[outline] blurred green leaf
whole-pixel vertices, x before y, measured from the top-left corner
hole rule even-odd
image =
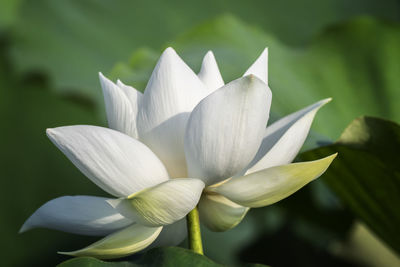
[[[61,267],[97,267],[95,266],[102,267],[134,267],[141,266],[134,263],[125,261],[117,262],[108,262],[89,257],[78,257],[80,258],[76,258],[68,260],[56,266]]]
[[[195,266],[204,267],[221,267],[222,265],[216,263],[205,256],[193,252],[189,250],[177,247],[165,247],[163,248],[156,248],[147,252],[137,259],[132,261],[116,262],[107,262],[95,259],[96,258],[89,258],[85,257],[69,260],[57,266],[60,267],[72,267],[76,266],[83,267],[95,266],[108,267],[120,267],[127,266],[125,267],[133,266],[131,267],[150,266],[177,267]],[[245,265],[248,266],[266,266],[264,265],[251,265]]]
[[[393,122],[371,117],[361,117],[352,122],[346,129],[336,143],[301,154],[302,159],[311,160],[336,152],[340,154],[322,178],[336,193],[342,201],[346,205],[376,233],[383,240],[398,252],[400,252],[400,234],[399,230],[400,220],[400,213],[398,208],[400,204],[400,167],[399,163],[400,139],[400,125]]]
[[[0,0],[0,34],[2,32],[1,31],[5,31],[5,29],[11,25],[17,20],[18,16],[18,10],[21,4],[22,0]]]
[[[22,77],[13,72],[12,64],[7,60],[6,45],[0,45],[0,118],[2,122],[0,145],[2,149],[0,156],[0,165],[1,173],[0,186],[2,190],[0,196],[0,208],[2,212],[2,218],[0,222],[0,231],[3,241],[0,245],[2,253],[2,266],[53,266],[65,257],[57,254],[57,250],[67,250],[82,247],[93,241],[93,237],[82,237],[50,230],[35,230],[22,234],[17,233],[25,220],[38,208],[50,199],[65,195],[101,195],[105,194],[76,169],[73,165],[47,138],[45,132],[45,128],[76,124],[98,124],[93,106],[79,98],[68,96],[61,97],[51,91],[45,79],[38,75],[31,75]]]
[[[135,49],[145,46],[157,48],[167,40],[203,21],[225,13],[231,13],[274,34],[287,43],[304,43],[326,26],[336,22],[346,20],[355,15],[368,14],[389,19],[399,19],[399,5],[396,0],[377,1],[373,0],[355,0],[350,2],[345,0],[329,0],[323,1],[307,0],[299,2],[294,0],[274,1],[255,0],[251,2],[218,0],[191,1],[177,0],[168,1],[116,0],[112,1],[100,0],[81,1],[77,0],[29,0],[22,1],[18,6],[15,1],[3,0],[5,4],[0,6],[0,10],[5,10],[5,15],[19,14],[10,30],[14,40],[13,59],[21,71],[39,70],[49,74],[57,90],[72,90],[86,95],[98,101],[100,105],[102,101],[96,74],[98,71],[107,72],[115,62],[123,60]],[[7,12],[8,8],[16,12]]]

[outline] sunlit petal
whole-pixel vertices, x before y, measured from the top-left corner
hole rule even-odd
[[[224,82],[218,67],[216,60],[212,51],[208,51],[204,57],[202,64],[201,69],[198,75],[198,76],[203,83],[207,86],[210,91],[211,92],[216,90],[224,85]]]
[[[187,128],[185,138],[185,148],[186,158],[188,166],[189,176],[202,179],[208,185],[218,182],[235,174],[247,166],[254,157],[261,143],[266,125],[268,120],[271,100],[271,93],[267,85],[255,76],[251,75],[236,80],[219,89],[199,103],[193,111],[190,117]]]
[[[50,139],[71,161],[83,173],[96,184],[104,190],[113,195],[120,197],[124,197],[143,189],[167,180],[168,176],[167,172],[161,161],[157,157],[150,149],[140,142],[124,134],[107,128],[83,125],[69,126],[55,128],[47,130],[47,134]]]
[[[209,191],[221,194],[232,201],[241,205],[248,207],[260,207],[269,205],[281,200],[289,196],[310,182],[323,174],[337,155],[337,153],[322,159],[313,161],[296,163],[273,167],[246,175],[241,177],[236,177],[229,180],[214,187],[208,187]]]
[[[146,87],[139,110],[137,121],[139,136],[141,140],[153,150],[166,166],[171,177],[177,177],[179,178],[187,176],[186,165],[183,144],[184,133],[189,115],[192,110],[209,92],[197,76],[183,61],[172,48],[167,48],[160,58],[152,74],[149,82]]]

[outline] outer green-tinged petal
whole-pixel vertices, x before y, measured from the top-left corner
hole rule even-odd
[[[107,117],[109,127],[115,130],[122,132],[135,138],[137,137],[137,132],[136,127],[135,118],[133,114],[132,107],[131,103],[127,96],[122,89],[105,77],[100,72],[99,74],[100,81],[103,91],[104,98]]]
[[[200,100],[204,98],[209,92],[205,86],[197,76],[183,61],[172,48],[167,48],[160,58],[156,66],[146,87],[139,110],[137,121],[138,131],[140,139],[146,144],[158,155],[165,165],[171,177],[180,178],[187,176],[186,165],[183,144],[184,134],[188,117],[190,113]]]
[[[86,256],[95,257],[101,259],[108,259],[124,257],[139,251],[147,247],[157,238],[163,227],[148,227],[138,224],[133,224],[100,240],[85,248],[70,252],[58,252],[61,254],[76,256]]]
[[[20,233],[24,232],[33,228],[48,228],[77,234],[88,235],[107,235],[113,232],[129,225],[133,223],[133,221],[122,216],[106,202],[107,198],[87,196],[64,196],[52,200],[46,203],[42,206],[25,222],[20,231]]]
[[[243,76],[249,75],[251,74],[256,75],[256,76],[267,84],[268,84],[268,48],[265,48],[265,49],[262,53],[257,59],[250,67],[245,73]]]
[[[305,141],[316,113],[320,108],[332,99],[328,98],[320,101],[303,109],[289,115],[277,121],[266,128],[265,135],[259,150],[249,166],[247,174],[264,169],[275,166],[283,165],[292,162],[300,150]]]
[[[214,192],[219,193],[234,202],[247,207],[260,207],[270,205],[287,197],[292,194],[311,181],[322,175],[329,166],[338,153],[332,155],[319,160],[291,164],[273,167],[246,175],[241,177],[236,177],[214,187],[209,187],[208,190]]]
[[[268,120],[271,100],[271,92],[265,83],[253,75],[251,75],[236,80],[217,90],[199,103],[193,111],[188,122],[185,138],[185,151],[189,174],[189,177],[194,177],[202,179],[208,185],[216,183],[237,173],[247,166],[254,157],[261,143],[264,133],[266,124]]]
[[[213,53],[211,52],[213,51],[208,51],[205,56],[202,63],[201,69],[198,75],[198,76],[203,83],[207,86],[210,91],[211,92],[216,90],[224,85],[224,82],[219,70],[218,66]]]
[[[155,185],[168,179],[168,174],[162,163],[150,149],[140,142],[122,133],[106,128],[101,127],[80,125],[81,126],[66,126],[47,130],[47,135],[51,140],[87,177],[104,190],[113,195],[121,197],[125,197],[145,188]]]
[[[185,216],[197,205],[204,187],[204,183],[200,179],[183,178],[179,179],[172,179],[152,187],[133,194],[126,199],[112,199],[107,201],[122,214],[127,217],[139,222],[144,225],[151,226],[159,226],[171,224],[181,219]]]
[[[249,208],[239,205],[231,201],[223,196],[219,194],[203,194],[199,203],[199,209],[201,222],[207,226],[210,230],[215,231],[225,231],[234,228],[238,224],[239,224],[246,214]]]

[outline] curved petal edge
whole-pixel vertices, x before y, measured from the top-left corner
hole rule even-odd
[[[323,174],[337,155],[337,153],[330,156],[314,161],[302,162],[273,167],[246,175],[241,177],[235,177],[215,186],[208,187],[207,190],[213,192],[221,194],[230,200],[243,206],[255,208],[273,204],[289,196],[310,182]]]
[[[242,173],[246,172],[247,174],[271,167],[287,164],[293,161],[303,145],[306,139],[317,111],[323,106],[331,101],[331,97],[317,102],[298,111],[286,116],[270,125],[266,128],[264,137],[260,147],[255,157],[246,169]]]
[[[99,236],[104,236],[129,225],[134,222],[121,215],[106,202],[107,198],[88,196],[64,196],[49,201],[43,205],[29,217],[20,229],[19,234],[34,228],[47,228],[77,234]]]
[[[101,188],[112,195],[120,197],[125,197],[146,188],[160,183],[169,179],[168,173],[163,164],[153,152],[149,148],[139,141],[115,130],[101,127],[85,125],[76,125],[74,126],[65,126],[51,129],[47,129],[46,133],[51,141],[63,152],[80,171]]]
[[[203,180],[207,185],[211,185],[236,174],[248,165],[254,157],[261,143],[268,119],[271,100],[271,92],[266,84],[252,74],[238,79],[229,83],[208,96],[199,103],[191,114],[186,129],[184,145],[189,177],[195,177]]]
[[[123,257],[135,253],[144,249],[153,243],[161,232],[162,227],[148,227],[138,224],[134,224],[119,231],[109,235],[102,239],[82,249],[70,252],[57,252],[60,254],[75,256],[88,256],[103,259],[110,259]]]
[[[202,223],[208,227],[211,231],[220,232],[229,230],[235,227],[240,223],[247,213],[249,209],[248,207],[244,207],[231,201],[223,196],[219,194],[209,194],[205,193],[201,198],[199,204],[199,209],[200,219]]]
[[[146,226],[161,226],[171,224],[183,218],[197,205],[204,187],[204,183],[200,179],[182,178],[175,178],[177,179],[172,179],[150,188],[145,189],[132,195],[125,199],[114,199],[108,200],[108,203],[118,210],[121,214]]]

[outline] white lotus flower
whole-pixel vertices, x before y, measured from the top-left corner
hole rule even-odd
[[[128,208],[131,215],[128,219],[111,206],[116,200],[99,197],[87,196],[66,196],[51,200],[38,209],[23,225],[20,232],[39,227],[44,227],[78,234],[91,235],[107,235],[105,238],[83,249],[71,252],[62,253],[77,256],[92,256],[105,259],[125,256],[141,250],[147,247],[157,239],[156,243],[161,244],[171,240],[181,241],[185,236],[176,235],[176,227],[185,228],[185,222],[184,218],[198,203],[204,184],[201,180],[188,178],[184,179],[170,179],[166,169],[163,164],[150,149],[139,141],[115,130],[100,127],[83,125],[62,127],[47,130],[47,135],[51,140],[72,162],[83,173],[96,184],[104,190],[112,195],[126,199],[130,204]],[[166,224],[165,230],[160,234]]]
[[[222,231],[230,229],[238,224],[250,208],[270,205],[290,195],[321,175],[329,166],[336,154],[314,161],[290,164],[298,153],[307,136],[314,117],[319,108],[331,100],[325,99],[281,119],[266,128],[269,116],[272,94],[268,86],[267,48],[242,77],[225,85],[212,52],[208,52],[204,58],[200,73],[196,75],[183,61],[172,48],[167,48],[163,53],[154,70],[143,94],[132,87],[125,85],[120,81],[115,84],[100,74],[109,126],[143,142],[160,158],[172,178],[188,177],[201,179],[206,185],[199,203],[199,209],[202,222],[214,231]],[[119,199],[110,203],[127,218],[137,219],[137,214],[132,212],[130,200]],[[138,221],[146,220],[145,215]]]

